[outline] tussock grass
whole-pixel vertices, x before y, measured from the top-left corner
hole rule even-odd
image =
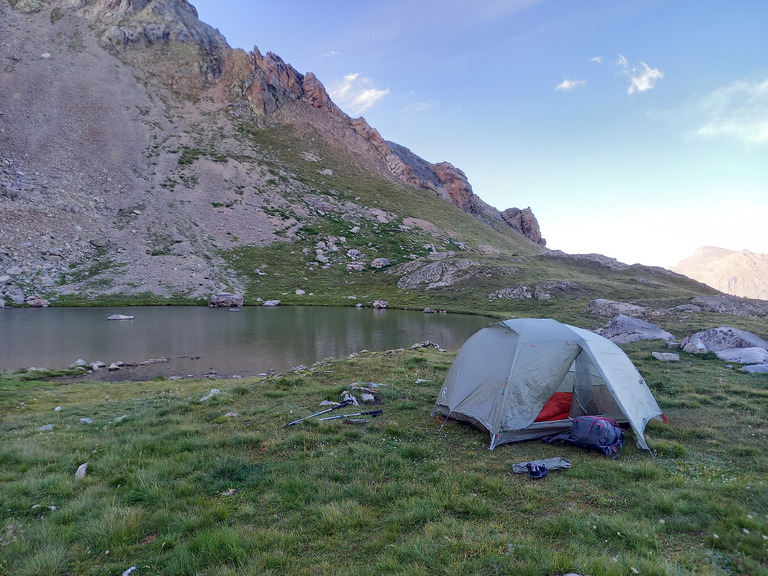
[[[430,417],[430,408],[454,355],[433,349],[362,353],[346,359],[323,362],[305,371],[266,378],[215,382],[221,394],[200,403],[213,384],[207,380],[135,383],[17,381],[6,375],[0,385],[0,433],[0,574],[116,574],[136,565],[138,574],[409,574],[560,574],[570,572],[594,575],[655,574],[768,574],[768,464],[765,420],[768,413],[768,378],[730,371],[721,362],[683,355],[691,364],[668,365],[649,360],[654,344],[636,344],[625,347],[656,394],[671,423],[650,422],[646,433],[657,458],[635,448],[631,434],[617,461],[572,447],[529,442],[488,449],[487,435],[465,424]],[[363,426],[314,419],[283,429],[282,424],[316,412],[322,399],[336,399],[353,382],[382,382],[379,401],[384,413]],[[558,455],[569,459],[573,467],[537,481],[512,473],[512,463]],[[85,479],[75,481],[74,472],[82,462],[89,462]],[[91,426],[77,422],[83,415],[93,418]],[[53,431],[37,430],[50,422]]]

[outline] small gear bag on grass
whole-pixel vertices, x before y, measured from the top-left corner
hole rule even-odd
[[[623,446],[625,433],[614,419],[602,416],[580,416],[573,419],[572,425],[570,430],[556,436],[543,438],[543,441],[552,444],[561,442],[597,451],[614,458],[618,456]]]

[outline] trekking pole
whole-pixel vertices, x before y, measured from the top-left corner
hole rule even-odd
[[[321,421],[328,420],[336,419],[345,418],[356,416],[369,415],[373,417],[377,417],[378,415],[382,414],[383,410],[379,409],[375,410],[357,413],[344,415],[340,415],[322,418],[320,419]]]
[[[353,403],[349,400],[344,400],[338,405],[325,410],[319,411],[311,415],[294,421],[289,423],[284,424],[282,427],[290,426],[301,422],[305,420],[328,412],[341,408],[345,407]]]

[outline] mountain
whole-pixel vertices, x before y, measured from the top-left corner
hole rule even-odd
[[[0,299],[21,303],[32,293],[61,304],[105,303],[198,302],[221,290],[243,293],[248,303],[268,299],[337,305],[382,298],[405,308],[437,303],[473,311],[508,310],[515,300],[559,298],[574,310],[583,311],[586,298],[611,295],[667,303],[713,290],[662,269],[626,266],[597,255],[574,256],[548,251],[531,207],[497,210],[476,195],[462,170],[447,162],[429,163],[404,146],[386,140],[362,118],[350,118],[333,103],[319,79],[309,71],[303,75],[272,52],[233,50],[219,32],[198,19],[196,9],[184,0],[10,0],[0,4]]]
[[[768,254],[754,253],[748,250],[735,251],[716,247],[707,246],[698,249],[693,255],[677,264],[672,270],[699,281],[720,291],[731,295],[755,299],[768,300]]]

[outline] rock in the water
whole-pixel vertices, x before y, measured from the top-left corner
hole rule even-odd
[[[234,308],[242,306],[244,302],[244,296],[225,292],[220,292],[212,295],[209,300],[208,307],[215,307]]]
[[[275,307],[279,305],[281,301],[282,300],[268,300],[263,302],[262,306],[265,307]]]
[[[658,339],[669,341],[674,339],[673,335],[653,324],[639,319],[624,315],[617,315],[601,333],[602,336],[616,343],[626,343],[651,339],[651,340]]]
[[[134,316],[130,315],[117,314],[113,314],[108,317],[107,320],[113,321],[118,320],[133,320]]]
[[[373,303],[373,308],[376,309],[385,309],[389,306],[387,301],[379,300],[375,300]]]

